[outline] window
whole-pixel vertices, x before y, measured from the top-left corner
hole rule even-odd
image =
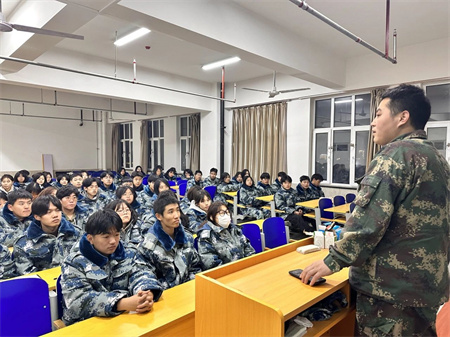
[[[133,169],[133,132],[132,123],[126,123],[124,124],[120,124],[120,143],[121,163],[121,167],[128,169]]]
[[[363,94],[336,97],[315,101],[314,134],[314,160],[313,171],[322,175],[325,182],[334,184],[345,185],[354,185],[354,180],[364,174],[366,170],[366,158],[370,124],[370,109],[371,95],[367,93]]]
[[[190,158],[190,141],[191,137],[190,122],[190,116],[179,117],[180,135],[180,156],[181,170],[189,168]]]
[[[158,164],[164,167],[164,120],[160,120],[152,120],[148,122],[148,135],[149,139],[148,150],[148,165],[149,169],[153,170]]]

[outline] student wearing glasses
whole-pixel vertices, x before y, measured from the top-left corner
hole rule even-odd
[[[78,204],[78,198],[80,193],[76,187],[71,185],[67,185],[60,188],[56,193],[56,197],[61,201],[62,209],[62,217],[69,221],[73,226],[81,232],[84,232],[86,222],[89,216],[88,209],[79,205]]]
[[[200,228],[197,234],[198,238],[198,249],[203,269],[205,270],[255,254],[255,250],[251,245],[249,241],[243,234],[240,228],[231,223],[231,218],[230,213],[225,204],[221,202],[213,202],[209,208],[207,215],[207,221]]]

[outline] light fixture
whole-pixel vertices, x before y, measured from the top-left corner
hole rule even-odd
[[[146,34],[152,31],[146,28],[141,28],[121,38],[114,42],[115,45],[118,46],[122,46],[136,39],[141,37]]]
[[[350,100],[347,100],[335,101],[335,105],[336,104],[351,103],[352,102],[351,98]],[[364,99],[362,98],[356,98],[355,101],[361,101]]]
[[[227,65],[234,63],[235,63],[241,60],[239,57],[234,57],[230,58],[215,62],[202,66],[202,69],[205,70],[209,70]]]

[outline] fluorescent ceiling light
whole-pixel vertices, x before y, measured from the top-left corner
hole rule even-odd
[[[234,63],[235,63],[241,60],[239,57],[234,57],[230,58],[215,62],[202,66],[202,69],[205,70],[209,70],[227,65]]]
[[[352,102],[351,98],[350,100],[347,100],[335,101],[335,104],[350,103]],[[364,99],[362,98],[359,98],[355,99],[355,101],[361,101]]]
[[[115,45],[118,46],[122,46],[136,39],[137,39],[150,32],[150,30],[146,28],[141,28],[121,38],[114,42]]]

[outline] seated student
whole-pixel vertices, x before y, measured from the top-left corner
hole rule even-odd
[[[136,171],[131,172],[131,177],[133,181],[133,185],[134,189],[136,192],[137,196],[137,200],[143,205],[147,205],[150,201],[148,196],[144,191],[144,185],[142,184],[144,176],[142,172]]]
[[[202,225],[198,231],[198,249],[203,268],[205,270],[255,254],[255,250],[251,245],[249,241],[242,233],[241,229],[235,225],[231,223],[230,213],[224,203],[220,202],[213,202],[210,207],[207,214],[207,222]]]
[[[143,241],[143,235],[142,231],[143,229],[142,222],[139,218],[138,214],[133,208],[126,200],[120,199],[116,199],[105,206],[105,210],[110,209],[116,212],[120,217],[122,221],[123,226],[120,232],[120,238],[122,242],[126,245],[131,244],[137,247],[138,244]]]
[[[69,182],[70,178],[68,174],[58,174],[56,180],[56,185],[54,185],[58,188],[62,188],[60,187],[65,186],[69,184]]]
[[[55,185],[53,183],[53,177],[51,173],[47,171],[43,171],[44,177],[45,177],[44,188],[51,186]]]
[[[195,185],[189,189],[183,198],[180,203],[180,208],[183,213],[186,213],[188,210],[191,204],[191,201],[194,200],[194,195],[196,191],[202,190],[203,189],[199,186]]]
[[[45,188],[39,193],[38,197],[44,195],[52,195],[56,196],[57,188],[53,186],[49,186]]]
[[[32,195],[28,192],[22,189],[18,189],[8,194],[8,201],[3,208],[0,218],[0,243],[10,247],[12,247],[15,240],[21,236],[27,229],[33,219],[31,215]]]
[[[218,170],[215,168],[211,168],[210,171],[210,175],[204,179],[204,186],[209,186],[213,185],[216,186],[219,184],[220,180],[217,176]]]
[[[284,211],[285,212],[279,215],[284,219],[289,227],[291,235],[291,238],[298,240],[308,236],[304,233],[314,231],[314,227],[308,222],[304,220],[302,216],[303,212],[300,207],[295,204],[299,201],[299,197],[295,190],[291,188],[292,182],[292,178],[287,175],[281,178],[281,186],[274,196],[275,205],[276,209]]]
[[[42,191],[44,189],[43,186],[36,182],[30,182],[25,188],[26,191],[32,194],[32,200],[36,199],[37,197]]]
[[[146,312],[152,309],[153,303],[159,299],[162,293],[162,288],[150,270],[139,270],[139,276],[133,265],[133,261],[135,253],[135,248],[130,246],[126,247],[120,242],[120,232],[122,228],[122,221],[117,213],[109,209],[98,211],[91,216],[86,225],[86,233],[81,238],[78,245],[64,261],[61,270],[61,284],[63,296],[63,322],[67,325],[95,316],[116,316],[126,311]]]
[[[29,176],[29,172],[26,170],[19,170],[14,176],[14,186],[17,188],[23,188],[23,189],[32,181],[30,177]]]
[[[149,270],[154,273],[164,289],[170,288],[193,279],[196,273],[201,272],[200,261],[198,254],[193,245],[193,237],[184,231],[183,226],[180,226],[180,212],[179,203],[173,192],[164,190],[154,202],[154,211],[157,218],[157,221],[145,236],[144,242],[139,245],[135,262],[138,269],[147,271]]]
[[[91,177],[91,176],[86,170],[82,170],[81,172],[80,170],[80,175],[81,175],[83,182],[86,179]]]
[[[33,182],[38,183],[42,188],[43,190],[44,186],[45,182],[46,182],[44,173],[43,172],[40,172],[33,174],[32,177]]]
[[[255,186],[253,179],[249,176],[245,176],[243,185],[240,189],[240,203],[247,207],[241,209],[242,214],[249,217],[258,219],[262,219],[267,218],[271,216],[270,210],[266,209],[261,209],[261,207],[267,204],[267,203],[261,200],[255,198],[265,195],[264,189]]]
[[[114,180],[114,182],[116,186],[120,186],[122,183],[122,179],[126,177],[130,177],[130,176],[126,171],[126,169],[122,167],[118,172],[115,177]]]
[[[145,233],[148,228],[149,228],[153,226],[157,219],[153,210],[153,204],[156,199],[157,199],[161,192],[170,190],[170,187],[167,181],[163,178],[157,178],[154,183],[154,194],[150,200],[151,204],[151,211],[146,213],[141,216],[141,218],[143,221],[143,226],[147,229],[144,229]]]
[[[80,236],[80,232],[70,223],[66,219],[62,218],[61,203],[54,195],[39,196],[33,201],[32,208],[34,219],[26,231],[14,244],[14,259],[18,273],[22,275],[55,267],[61,264],[65,256],[69,255],[71,249]]]
[[[276,193],[276,190],[273,190],[272,185],[270,185],[270,174],[267,172],[263,172],[260,176],[260,180],[257,185],[259,187],[263,189],[264,191],[264,195],[272,195]]]
[[[194,174],[193,173],[191,169],[185,169],[183,172],[183,176],[185,180],[188,180],[192,178]]]
[[[155,195],[154,190],[154,184],[157,179],[159,179],[158,177],[154,175],[151,175],[148,177],[147,184],[144,188],[145,202],[146,202],[145,207],[152,208],[153,206],[153,200],[154,202],[153,196]]]
[[[0,279],[7,279],[18,276],[18,274],[16,270],[16,266],[12,258],[11,254],[9,250],[6,246],[0,244]]]
[[[216,192],[214,199],[214,201],[220,201],[226,204],[228,199],[233,199],[233,198],[223,193],[224,192],[231,192],[238,191],[240,187],[240,185],[241,184],[232,182],[231,179],[230,174],[227,172],[223,172],[220,177],[220,181],[217,187]]]
[[[164,191],[170,190],[170,185],[169,185],[167,180],[163,178],[159,178],[154,181],[154,194],[152,197],[152,201],[156,200],[159,194]]]
[[[96,178],[87,178],[82,182],[83,188],[83,192],[81,192],[82,198],[78,201],[81,207],[88,209],[89,216],[95,212],[100,209],[103,209],[108,202],[108,198],[102,193],[100,193],[98,185],[100,184]]]
[[[287,174],[285,172],[281,171],[279,172],[278,173],[277,178],[271,186],[272,190],[272,191],[276,191],[274,193],[280,189],[281,187],[281,178],[287,176]]]
[[[0,191],[2,191],[6,193],[7,194],[15,190],[14,183],[14,178],[9,174],[5,174],[0,178],[1,182]]]
[[[172,167],[167,170],[163,176],[167,181],[177,181],[176,176],[176,169],[173,167]]]
[[[157,176],[159,178],[164,178],[163,173],[163,167],[160,165],[158,165],[153,169],[152,174]]]
[[[106,171],[101,173],[100,178],[101,182],[99,187],[104,195],[111,201],[115,199],[115,193],[117,188],[115,184],[113,183],[114,179],[114,174],[110,171]]]
[[[202,171],[198,170],[196,170],[194,176],[189,180],[188,180],[186,188],[188,191],[192,186],[196,185],[201,187],[202,188],[204,187],[204,183],[202,179]]]
[[[242,177],[243,179],[248,176],[250,176],[250,173],[248,169],[243,169],[241,172]]]
[[[5,192],[1,191],[0,192],[0,215],[4,206],[7,202],[8,201],[7,194]]]
[[[83,192],[83,182],[84,180],[81,174],[79,173],[75,173],[70,176],[70,184],[77,188],[81,194],[82,190]]]
[[[127,176],[127,177],[122,178],[122,184],[119,186],[129,186],[134,188],[133,179],[132,180],[131,176]]]
[[[310,187],[310,180],[308,176],[304,175],[300,177],[300,183],[296,186],[297,193],[299,197],[299,201],[304,202],[302,201],[307,201],[312,199],[316,199],[314,196],[312,189]]]
[[[134,170],[134,171],[142,173],[143,177],[145,175],[145,171],[144,173],[142,166],[138,165],[137,165]]]
[[[137,200],[137,195],[135,191],[132,187],[126,186],[120,186],[116,191],[116,195],[115,195],[117,199],[125,200],[128,204],[129,203],[133,210],[137,213],[139,218],[143,218],[141,217],[147,212],[149,212],[149,210]]]
[[[62,210],[62,217],[68,221],[77,229],[81,232],[85,232],[85,225],[90,214],[89,213],[88,208],[83,207],[78,204],[79,193],[77,188],[71,185],[67,185],[62,187],[57,191],[56,196],[61,202]]]
[[[193,200],[192,200],[189,208],[186,212],[186,214],[189,218],[189,222],[188,226],[183,229],[191,234],[196,234],[198,228],[206,219],[206,215],[211,204],[211,196],[207,191],[203,189],[198,189],[193,194]]]
[[[243,181],[243,176],[241,171],[238,171],[232,179],[233,184],[239,184],[239,189],[241,185],[242,185]]]
[[[310,187],[313,193],[313,199],[317,199],[323,197],[325,197],[325,195],[320,186],[320,184],[323,180],[323,176],[320,174],[316,173],[311,176],[311,183]]]

